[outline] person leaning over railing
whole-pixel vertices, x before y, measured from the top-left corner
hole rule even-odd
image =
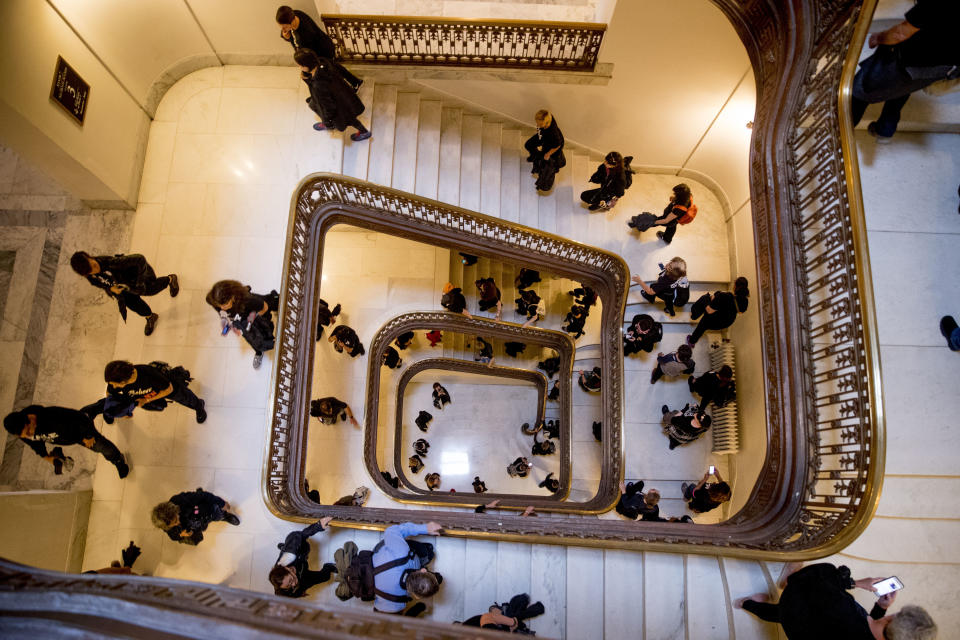
[[[276,22],[281,28],[281,37],[290,43],[295,51],[300,48],[311,50],[319,56],[331,60],[339,74],[350,84],[354,91],[358,90],[363,81],[337,62],[335,45],[332,39],[305,13],[287,6],[280,6],[276,13]]]
[[[736,600],[734,606],[745,610],[765,621],[779,623],[788,639],[849,640],[933,640],[937,635],[937,625],[922,607],[907,605],[896,614],[885,615],[896,598],[896,591],[879,597],[869,614],[847,591],[855,587],[874,592],[878,578],[865,578],[854,581],[847,567],[824,563],[815,564],[803,567],[802,563],[787,563],[777,584],[784,590],[777,604],[770,603],[768,593],[759,593]]]
[[[306,528],[289,533],[283,543],[278,544],[280,553],[268,576],[269,581],[274,587],[276,595],[297,598],[305,596],[308,589],[316,585],[329,581],[332,574],[338,572],[335,564],[326,562],[319,572],[310,570],[308,559],[310,548],[309,538],[315,534],[325,530],[333,518],[324,517]]]

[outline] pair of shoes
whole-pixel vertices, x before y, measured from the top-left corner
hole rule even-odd
[[[144,335],[149,336],[153,333],[159,317],[157,313],[152,313],[146,320],[146,324],[144,330]]]
[[[313,129],[317,131],[323,131],[329,129],[321,122],[317,122],[313,124]]]
[[[126,463],[124,458],[120,458],[122,459],[115,465],[117,469],[120,480],[124,478],[129,474],[129,468]]]
[[[205,401],[201,399],[199,408],[196,411],[196,423],[201,424],[205,422],[207,418],[207,413],[205,410]]]
[[[662,414],[666,414],[670,412],[668,405],[664,404],[661,408]]]
[[[656,237],[662,240],[664,239],[664,235],[662,231],[657,231],[656,233]]]
[[[877,129],[876,123],[875,121],[868,124],[867,130],[868,134],[875,138],[877,144],[889,144],[892,140],[892,136],[883,135],[879,133]]]
[[[234,526],[238,526],[240,524],[240,520],[237,515],[228,512],[224,512],[223,516],[223,520],[228,523]]]
[[[957,350],[951,344],[951,335],[957,330],[958,324],[953,316],[948,315],[941,318],[940,325],[940,332],[947,341],[948,347],[952,350]]]
[[[363,132],[357,132],[350,135],[350,140],[357,142],[361,141],[366,140],[372,137],[372,132],[368,130]]]
[[[169,289],[171,298],[175,298],[179,294],[180,290],[179,282],[177,274],[169,274]]]
[[[689,483],[683,482],[681,485],[681,493],[682,497],[686,498],[687,489],[691,486]]]
[[[261,366],[263,358],[263,354],[257,352],[253,358],[253,369],[258,370]]]
[[[673,317],[676,315],[675,310],[672,308],[665,308],[664,310],[666,314],[671,315],[669,316]]]

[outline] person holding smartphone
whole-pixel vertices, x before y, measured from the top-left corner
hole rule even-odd
[[[745,610],[765,621],[780,623],[788,639],[813,638],[855,640],[932,640],[937,636],[937,626],[927,612],[921,607],[910,605],[903,607],[897,614],[887,615],[887,611],[896,598],[897,591],[889,591],[879,597],[869,614],[856,601],[848,591],[856,587],[879,594],[878,586],[886,588],[891,580],[880,578],[864,578],[854,581],[847,566],[838,567],[827,562],[804,566],[800,563],[787,563],[777,585],[785,587],[778,603],[770,603],[768,594],[760,593],[735,600],[734,606]],[[895,585],[903,586],[896,580]]]

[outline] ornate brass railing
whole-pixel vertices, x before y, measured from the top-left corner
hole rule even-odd
[[[322,19],[326,31],[335,42],[340,58],[347,63],[362,63],[541,69],[580,71],[593,71],[606,25],[590,23],[556,23],[511,20],[493,21],[401,16],[323,15]]]

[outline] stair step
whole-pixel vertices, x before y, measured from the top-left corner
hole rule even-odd
[[[685,626],[686,608],[684,555],[643,552],[644,582],[642,612],[646,640],[670,640],[687,637],[684,632]]]
[[[375,89],[372,116],[375,127],[375,134],[369,141],[365,142],[370,148],[369,166],[367,179],[373,183],[390,186],[392,178],[392,163],[395,146],[396,115],[398,91],[396,86],[379,84]]]
[[[520,143],[520,132],[516,129],[504,129],[501,133],[500,203],[500,217],[508,221],[519,222],[519,197],[520,177],[521,162]]]
[[[482,149],[480,179],[480,200],[479,211],[485,214],[500,218],[500,194],[502,143],[502,124],[484,121],[482,127]]]
[[[344,174],[359,179],[366,180],[368,175],[368,167],[371,145],[371,141],[381,134],[373,127],[378,126],[374,121],[375,113],[368,105],[374,105],[375,87],[373,82],[365,82],[358,92],[358,97],[368,107],[358,119],[373,133],[373,137],[365,141],[355,142],[349,139],[349,134],[354,132],[350,127],[342,134],[343,140],[343,156],[342,165]],[[387,134],[392,141],[392,132]]]
[[[448,204],[459,205],[460,201],[460,178],[461,166],[460,162],[461,150],[461,133],[462,111],[458,108],[443,107],[441,113],[440,147],[439,164],[439,175],[437,199]]]
[[[438,101],[422,100],[419,103],[420,113],[417,140],[416,173],[415,193],[423,197],[437,199],[441,134],[441,121],[442,103]]]
[[[483,116],[464,114],[462,118],[460,167],[460,191],[459,206],[472,211],[480,211],[480,188],[482,153]]]
[[[686,602],[695,604],[695,608],[687,607],[687,630],[689,637],[707,640],[728,640],[731,635],[728,619],[728,604],[722,590],[717,588],[723,584],[718,557],[708,556],[686,555]]]
[[[393,155],[391,187],[408,192],[415,192],[420,110],[420,97],[418,93],[397,93],[396,106],[396,120]]]
[[[568,603],[576,603],[575,607],[567,607],[565,634],[566,638],[603,638],[604,598],[604,575],[603,550],[589,548],[567,547],[567,555],[566,590]]]

